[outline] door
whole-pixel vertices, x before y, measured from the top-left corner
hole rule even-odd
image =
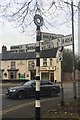
[[[36,70],[32,70],[34,71],[31,71],[31,80],[35,80],[36,78]]]
[[[54,73],[50,73],[50,79],[53,83],[54,81]]]
[[[16,71],[9,71],[9,79],[13,80],[16,79]]]
[[[45,80],[43,80],[42,82],[41,80],[40,90],[40,94],[41,96],[45,95],[49,95],[50,87],[51,89],[49,82]]]
[[[27,95],[27,97],[31,97],[37,95],[35,94],[36,88],[36,83],[35,82],[30,85],[28,86],[25,86],[25,90]]]

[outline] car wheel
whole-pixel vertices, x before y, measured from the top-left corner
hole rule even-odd
[[[52,90],[50,93],[51,98],[52,97],[55,97],[56,95],[56,90]]]
[[[19,91],[17,94],[17,98],[20,99],[24,99],[25,97],[25,92],[23,91]]]

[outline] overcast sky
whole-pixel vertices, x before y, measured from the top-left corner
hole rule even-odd
[[[1,18],[0,23],[0,51],[1,53],[1,49],[2,45],[6,45],[9,51],[10,47],[10,46],[14,45],[25,44],[32,43],[36,42],[35,34],[33,35],[28,34],[33,31],[29,31],[31,30],[31,26],[28,27],[28,32],[27,29],[25,30],[27,31],[26,34],[21,33],[19,28],[15,28],[14,25],[15,24],[11,24],[13,23],[6,21],[8,20],[3,20],[3,18]],[[63,35],[71,34],[71,27],[70,23],[65,23],[67,24],[64,24],[58,27],[49,29],[49,30],[45,28],[44,29],[44,25],[42,28],[42,31],[47,32],[49,32],[57,34],[65,34]],[[76,13],[75,20],[76,22],[74,24],[75,41],[75,46],[77,52],[78,42],[78,24],[77,15]],[[58,18],[56,19],[60,20],[63,18]],[[35,25],[34,30],[35,32],[36,27]],[[32,32],[31,34],[33,34]]]

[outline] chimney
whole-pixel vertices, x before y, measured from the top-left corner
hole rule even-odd
[[[7,51],[7,47],[3,45],[2,48],[2,52],[6,52]]]

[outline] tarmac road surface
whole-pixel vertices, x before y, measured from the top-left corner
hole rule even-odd
[[[9,86],[12,86],[7,84],[7,86],[5,85],[3,86],[6,86],[1,88],[3,88],[2,91],[2,95],[0,92],[0,96],[2,96],[2,118],[28,118],[26,119],[31,118],[35,118],[35,105],[34,107],[35,102],[35,98],[30,98],[22,100],[9,99],[5,97],[7,96],[5,96],[6,88]],[[60,104],[60,95],[56,96],[58,97],[53,98],[49,97],[41,98],[40,103],[41,101],[41,117],[49,111],[49,109],[52,109],[53,108],[53,104],[58,103],[56,104]],[[65,97],[64,101],[65,103],[65,99],[72,97],[73,97],[73,91],[72,93],[73,89],[73,85],[71,81],[70,83],[65,83],[63,84],[64,90],[64,99]]]

